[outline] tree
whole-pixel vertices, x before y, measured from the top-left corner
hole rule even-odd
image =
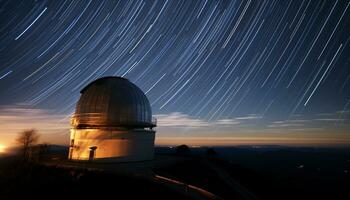
[[[40,136],[39,135],[35,129],[31,129],[29,130],[25,130],[19,133],[19,134],[16,140],[19,144],[21,146],[21,150],[23,154],[23,159],[27,161],[30,161],[32,156],[33,151],[33,147],[38,141]]]
[[[186,145],[182,144],[184,145],[177,146],[175,150],[175,153],[178,155],[183,155],[181,156],[189,155],[190,153],[190,148]]]

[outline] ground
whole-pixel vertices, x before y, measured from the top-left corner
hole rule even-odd
[[[21,197],[32,199],[52,197],[60,199],[68,197],[94,199],[112,195],[119,199],[131,199],[141,196],[146,199],[267,199],[349,199],[350,179],[348,171],[350,167],[350,151],[346,149],[339,150],[329,149],[309,149],[269,148],[243,147],[215,148],[215,151],[204,148],[193,148],[188,152],[177,152],[170,148],[165,147],[156,149],[155,159],[151,161],[106,164],[100,163],[77,162],[67,161],[65,153],[54,152],[34,163],[24,163],[14,157],[0,158],[0,199],[14,199]]]

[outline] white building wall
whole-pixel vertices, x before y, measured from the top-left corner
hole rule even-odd
[[[128,131],[120,130],[98,129],[71,129],[71,142],[74,144],[71,144],[69,157],[73,160],[89,160],[90,152],[90,147],[97,147],[94,153],[94,161],[109,162],[121,162],[136,161],[149,160],[153,159],[154,155],[154,146],[155,132],[147,130],[134,130]]]

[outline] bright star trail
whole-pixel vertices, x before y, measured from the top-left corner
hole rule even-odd
[[[141,1],[9,1],[0,1],[0,102],[2,126],[9,126],[11,117],[38,115],[54,117],[48,123],[53,126],[55,120],[66,123],[80,95],[79,91],[91,81],[104,76],[123,76],[138,85],[148,96],[155,116],[159,118],[159,137],[229,137],[250,135],[258,137],[270,136],[293,137],[326,137],[350,141],[350,0],[323,1],[295,0],[243,1],[193,0]],[[4,128],[1,133],[13,130]]]

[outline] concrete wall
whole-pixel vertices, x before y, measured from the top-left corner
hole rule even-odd
[[[94,153],[94,161],[99,162],[125,162],[134,161],[151,160],[154,156],[154,146],[155,132],[147,130],[131,130],[131,131],[103,129],[71,129],[71,142],[74,143],[70,148],[69,158],[73,160],[89,160],[90,151],[90,147],[97,147]]]

